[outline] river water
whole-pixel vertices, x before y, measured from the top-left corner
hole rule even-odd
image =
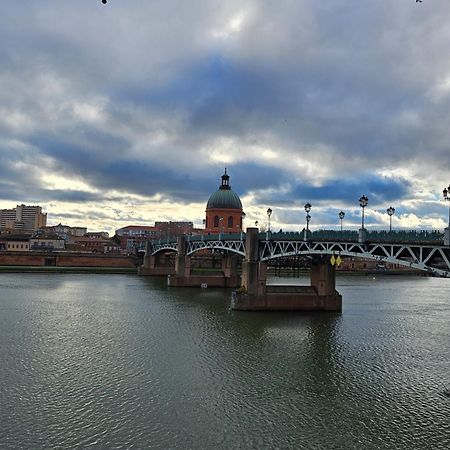
[[[343,295],[343,313],[252,313],[228,311],[230,290],[167,288],[165,280],[128,275],[0,274],[0,448],[52,449],[57,448],[257,449],[449,449],[450,445],[450,365],[450,280],[408,277],[338,277],[338,289]],[[274,279],[273,283],[293,283],[293,279]],[[307,285],[307,279],[294,280]]]

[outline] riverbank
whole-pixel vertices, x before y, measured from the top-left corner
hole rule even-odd
[[[400,270],[392,269],[386,270],[337,270],[336,273],[337,276],[345,275],[346,276],[374,276],[378,275],[395,276],[412,276],[427,277],[432,275],[429,273],[417,270],[399,269]],[[309,275],[309,269],[281,270],[268,268],[268,275],[272,276],[283,277],[297,277],[301,275]]]
[[[50,266],[0,266],[0,273],[74,273],[81,274],[79,273],[100,274],[137,274],[137,268],[119,267],[66,267],[58,266],[60,267]]]

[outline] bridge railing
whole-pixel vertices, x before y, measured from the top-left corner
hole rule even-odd
[[[367,243],[373,242],[380,243],[411,243],[429,245],[441,245],[444,237],[443,233],[435,230],[431,231],[427,230],[400,230],[391,232],[382,230],[367,230],[366,239]],[[358,242],[358,231],[354,230],[316,230],[309,233],[309,241],[315,241]],[[245,232],[235,233],[227,233],[212,233],[200,235],[187,235],[186,240],[192,242],[204,241],[233,240],[245,240],[246,235]],[[271,240],[296,241],[304,239],[304,230],[293,232],[259,232],[259,240],[265,240],[268,238]],[[170,236],[162,239],[152,239],[151,241],[156,244],[170,244],[176,242],[177,236]]]
[[[366,242],[389,243],[413,243],[417,244],[421,243],[430,245],[433,244],[438,245],[442,244],[444,235],[438,231],[420,230],[400,230],[391,232],[380,230],[368,230],[366,236]],[[313,241],[358,242],[358,231],[354,230],[345,230],[341,231],[335,230],[318,230],[310,232],[308,240]],[[304,236],[304,231],[298,232],[272,232],[268,235],[271,240],[303,240]],[[267,233],[260,233],[260,239],[266,239]]]

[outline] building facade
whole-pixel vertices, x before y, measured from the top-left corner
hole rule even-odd
[[[23,235],[6,235],[0,236],[0,251],[26,252],[30,251],[29,250],[29,243],[30,235],[21,234]]]
[[[44,236],[40,236],[32,237],[29,242],[30,244],[30,250],[45,250],[49,251],[58,250],[60,251],[65,249],[65,240],[61,237],[57,235],[48,235]]]
[[[237,233],[242,231],[244,214],[241,201],[238,195],[232,190],[229,182],[230,178],[225,168],[225,172],[221,178],[221,184],[218,190],[211,195],[207,203],[206,208],[205,231],[209,233]]]
[[[35,231],[42,227],[46,226],[47,218],[47,214],[42,212],[42,208],[39,206],[28,206],[23,204],[21,205],[17,205],[16,208],[10,209],[4,209],[0,210],[0,228],[6,228],[27,231]]]
[[[87,227],[73,227],[66,225],[60,224],[53,226],[46,226],[40,228],[46,233],[52,234],[57,234],[58,236],[62,236],[66,238],[68,236],[80,236],[78,237],[84,236],[87,232]]]

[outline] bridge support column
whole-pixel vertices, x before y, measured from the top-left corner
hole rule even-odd
[[[312,260],[310,275],[311,286],[314,287],[320,297],[321,296],[334,295],[336,290],[335,287],[335,281],[336,277],[335,270],[335,266],[332,266],[329,261],[331,259],[328,257],[322,257],[313,257]]]
[[[361,228],[360,230],[359,228],[358,241],[360,243],[365,243],[366,241],[367,234],[367,230],[365,228]]]
[[[152,251],[151,242],[147,240],[146,245],[146,249],[144,258],[143,263],[138,269],[138,275],[143,276],[166,276],[174,273],[174,268],[170,266],[160,264],[160,257],[156,255],[152,255]]]
[[[222,263],[222,268],[223,274],[225,281],[225,287],[239,287],[241,283],[241,277],[238,272],[238,264],[239,256],[237,255],[228,254],[223,256]]]
[[[258,228],[247,228],[246,237],[246,256],[243,262],[242,271],[242,291],[244,291],[251,296],[264,296],[266,293],[267,264],[259,261],[258,248]]]
[[[247,230],[246,251],[246,258],[243,263],[242,276],[242,285],[240,289],[232,293],[231,309],[250,311],[273,311],[277,310],[292,311],[327,311],[342,312],[342,298],[335,288],[335,269],[330,263],[330,256],[314,256],[311,271],[311,286],[267,286],[267,267],[265,262],[259,261],[257,229],[251,228]]]
[[[190,274],[191,264],[190,257],[186,255],[186,240],[184,236],[178,236],[177,239],[177,251],[175,263],[175,274],[171,275],[170,273],[168,276],[167,282],[169,286],[174,286],[181,287],[186,285],[186,279],[190,278]]]
[[[177,287],[236,287],[240,286],[240,277],[237,272],[237,260],[235,256],[231,255],[224,255],[222,262],[222,274],[218,274],[214,275],[210,273],[192,273],[191,266],[191,257],[185,254],[187,250],[185,237],[183,236],[178,238],[177,243],[177,253],[175,267],[175,275],[168,275],[168,286]]]
[[[450,246],[450,226],[446,228],[445,227],[444,236],[444,245],[446,246]]]

